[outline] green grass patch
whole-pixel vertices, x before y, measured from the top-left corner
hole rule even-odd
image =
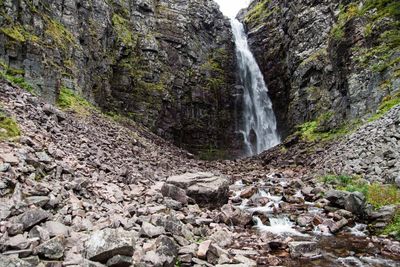
[[[0,140],[6,140],[15,138],[20,136],[21,133],[19,128],[18,125],[15,120],[7,116],[3,113],[0,110]]]
[[[57,100],[57,105],[62,109],[67,110],[71,110],[81,115],[86,115],[90,114],[90,110],[95,109],[93,105],[70,89],[63,87],[62,86],[59,96]]]
[[[298,126],[297,125],[297,130],[296,134],[300,136],[304,141],[311,141],[309,142],[318,141],[327,141],[335,139],[346,135],[351,133],[356,130],[360,126],[360,122],[356,120],[345,123],[338,127],[327,131],[319,129],[324,123],[332,118],[334,114],[331,112],[326,112],[318,117],[316,120],[312,121],[306,122]]]
[[[270,0],[262,0],[249,11],[244,19],[245,23],[259,23],[263,20],[268,18],[269,17],[273,14],[278,12],[280,8],[276,7],[269,9],[268,6]]]
[[[45,34],[51,38],[57,47],[58,47],[65,51],[66,50],[72,45],[76,45],[76,39],[74,35],[60,22],[47,16],[43,16],[46,23],[46,27]]]
[[[209,149],[202,149],[197,152],[198,157],[200,160],[209,161],[213,161],[223,159],[227,159],[228,157],[228,155],[226,151],[221,149],[211,148],[207,148]]]
[[[376,209],[380,208],[387,205],[395,205],[400,204],[400,191],[395,185],[381,184],[376,182],[371,184],[364,180],[360,176],[340,175],[326,175],[320,178],[321,183],[333,185],[338,190],[353,192],[360,192],[364,194],[368,203],[372,205]]]
[[[389,235],[393,235],[396,239],[400,241],[400,210],[399,210],[390,224],[387,226],[385,228],[382,232],[382,234]]]
[[[13,85],[14,86],[18,86],[27,91],[33,94],[34,94],[34,88],[30,83],[26,82],[24,78],[22,77],[18,77],[8,74],[7,75],[7,71],[0,71],[0,78],[1,78],[7,81]]]
[[[399,105],[400,103],[400,92],[399,92],[392,96],[388,96],[385,98],[384,99],[380,105],[375,115],[373,115],[370,119],[369,117],[369,122],[375,121],[376,120],[380,118],[393,108]]]
[[[400,192],[395,185],[384,185],[377,183],[372,183],[368,188],[367,197],[367,201],[376,208],[380,208],[387,205],[400,204]]]

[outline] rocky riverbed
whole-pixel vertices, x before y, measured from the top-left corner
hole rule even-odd
[[[396,212],[397,206],[385,206],[378,210],[372,209],[361,193],[338,191],[334,186],[323,183],[314,175],[328,155],[337,159],[339,149],[345,150],[347,141],[327,145],[329,149],[306,149],[312,156],[305,156],[297,150],[298,159],[291,157],[291,149],[278,156],[279,147],[257,158],[231,161],[206,162],[197,160],[190,154],[175,147],[131,122],[117,122],[93,109],[80,113],[59,110],[22,90],[0,81],[1,112],[15,119],[21,131],[20,138],[0,141],[0,266],[250,266],[398,266],[400,259],[400,243],[389,236],[377,236],[374,229],[388,224]],[[396,108],[375,124],[392,126],[386,133],[390,135],[394,148],[399,142],[397,131],[400,110]],[[365,140],[371,135],[368,130],[378,132],[372,124],[363,128],[352,136]],[[337,160],[326,162],[334,165]],[[392,156],[398,159],[397,152]]]

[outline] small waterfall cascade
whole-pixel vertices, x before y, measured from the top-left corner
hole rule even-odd
[[[271,101],[268,95],[268,90],[260,69],[249,47],[243,24],[236,19],[231,19],[232,29],[236,46],[236,54],[238,65],[238,74],[240,83],[243,87],[242,97],[241,101],[242,107],[242,113],[237,126],[237,132],[243,135],[245,147],[245,155],[250,156],[255,155],[280,143],[280,139],[277,131],[276,120]]]

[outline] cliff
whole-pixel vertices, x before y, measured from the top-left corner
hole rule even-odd
[[[0,60],[3,77],[34,91],[50,102],[56,102],[60,94],[72,91],[79,94],[112,115],[121,114],[143,124],[162,137],[190,150],[212,152],[216,149],[226,149],[232,147],[234,120],[233,75],[234,71],[233,46],[229,22],[220,12],[216,4],[210,0],[183,1],[173,0],[108,1],[104,0],[88,1],[73,0],[17,1],[6,0],[0,2]]]
[[[399,2],[386,0],[350,1],[325,1],[303,0],[299,1],[255,0],[247,10],[242,11],[240,17],[247,27],[250,45],[264,74],[274,106],[281,132],[284,137],[296,130],[296,126],[316,132],[334,134],[347,131],[377,112],[381,113],[399,101],[399,58],[400,53],[399,32]]]

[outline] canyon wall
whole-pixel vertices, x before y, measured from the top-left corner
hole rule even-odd
[[[220,12],[217,5],[211,0],[186,1],[182,0],[95,0],[91,1],[71,0],[5,0],[0,2],[0,63],[3,76],[10,80],[23,79],[35,92],[51,102],[56,102],[59,94],[68,87],[112,115],[121,114],[143,124],[162,137],[190,150],[207,154],[232,148],[234,137],[234,66],[234,46],[229,22]]]
[[[350,127],[379,110],[389,106],[399,99],[400,74],[399,69],[400,44],[399,39],[399,15],[400,5],[398,1],[386,0],[353,1],[345,0],[301,0],[297,1],[283,0],[254,0],[247,10],[243,10],[239,16],[247,28],[250,45],[264,74],[274,106],[281,134],[285,136],[295,131],[297,126],[307,122],[313,122],[318,125],[318,130],[322,132],[333,132]]]

